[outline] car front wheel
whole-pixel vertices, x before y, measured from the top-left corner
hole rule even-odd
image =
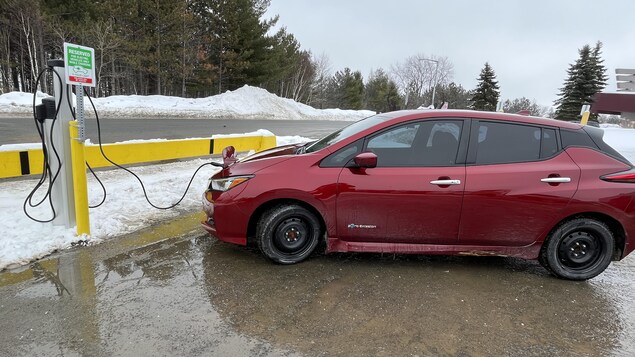
[[[593,278],[604,271],[611,262],[614,249],[614,237],[609,228],[602,222],[588,218],[576,218],[560,225],[548,238],[541,249],[540,262],[545,268],[558,277],[573,280],[585,280]]]
[[[256,237],[258,245],[263,254],[276,263],[285,264],[291,264],[299,262],[307,258],[315,249],[318,243],[321,232],[320,224],[315,215],[305,208],[294,204],[286,204],[273,207],[266,211],[261,217],[257,227]]]

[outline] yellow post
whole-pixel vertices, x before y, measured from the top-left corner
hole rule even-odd
[[[79,139],[77,120],[69,122],[71,142],[72,167],[74,186],[74,192],[77,228],[77,235],[90,235],[89,210],[88,203],[87,184],[84,146],[84,142]]]
[[[585,125],[587,125],[590,115],[590,113],[589,111],[585,111],[582,115],[582,116],[580,124]]]

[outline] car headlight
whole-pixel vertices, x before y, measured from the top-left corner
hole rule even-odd
[[[210,186],[212,190],[217,191],[225,192],[236,186],[241,184],[241,183],[245,182],[254,177],[252,174],[248,176],[237,176],[221,178],[211,179],[211,183]]]

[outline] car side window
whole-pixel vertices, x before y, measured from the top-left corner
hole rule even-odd
[[[323,159],[319,166],[322,167],[343,167],[355,156],[360,153],[363,145],[364,140],[360,139],[338,150],[334,153],[330,155]]]
[[[558,152],[558,147],[556,135],[556,129],[550,129],[542,128],[542,136],[540,154],[540,159],[548,158],[554,155]]]
[[[479,134],[476,159],[476,164],[497,164],[519,162],[533,161],[538,160],[541,156],[541,144],[543,135],[542,128],[525,125],[506,123],[499,123],[479,121]],[[555,132],[547,135],[555,141]],[[554,150],[549,148],[549,144],[545,141],[545,150]],[[557,151],[557,141],[555,145]]]
[[[374,136],[369,137],[366,147],[366,151],[371,151],[379,157],[377,167],[414,167],[437,166],[450,166],[455,165],[461,131],[462,121],[456,120],[427,120],[416,123],[404,125],[389,129]]]

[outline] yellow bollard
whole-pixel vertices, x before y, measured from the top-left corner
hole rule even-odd
[[[74,192],[77,228],[77,236],[90,235],[89,211],[88,202],[87,185],[84,144],[79,138],[78,129],[78,121],[69,121],[70,136],[71,140],[72,168],[74,185]]]
[[[590,115],[590,113],[589,111],[585,111],[582,115],[582,117],[580,123],[581,124],[583,125],[587,125]]]

